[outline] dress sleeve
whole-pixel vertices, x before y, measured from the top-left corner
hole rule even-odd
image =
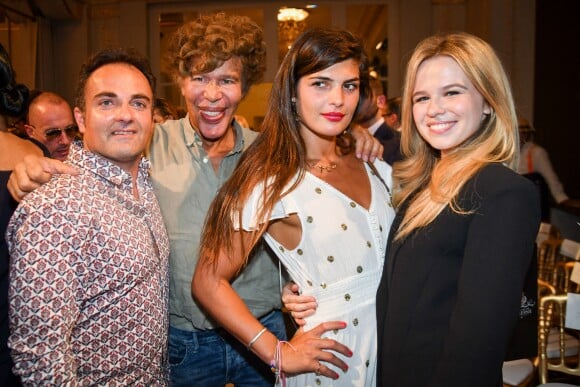
[[[64,234],[73,229],[63,214],[55,212],[55,206],[48,205],[31,207],[23,203],[16,211],[8,227],[7,236],[10,252],[9,316],[11,329],[9,340],[15,373],[20,375],[25,385],[78,385],[76,374],[77,363],[72,351],[70,336],[80,311],[76,298],[76,292],[80,289],[74,262],[78,259],[78,246],[72,246],[70,235]]]
[[[254,231],[262,224],[271,220],[279,219],[287,217],[291,214],[297,212],[296,207],[292,199],[287,196],[276,202],[269,219],[258,219],[259,212],[263,205],[264,183],[261,183],[256,186],[243,207],[242,214],[242,229],[246,231]],[[237,212],[232,215],[233,223],[238,231],[239,220]]]
[[[457,298],[450,320],[448,334],[444,342],[443,353],[436,366],[434,377],[428,386],[455,386],[464,385],[491,386],[500,385],[501,368],[509,342],[518,319],[524,280],[534,252],[534,242],[540,221],[539,198],[534,186],[518,176],[506,179],[489,174],[477,183],[487,187],[482,195],[479,190],[466,193],[472,197],[481,195],[481,200],[469,225],[457,290]],[[478,382],[474,384],[465,384],[466,380]]]

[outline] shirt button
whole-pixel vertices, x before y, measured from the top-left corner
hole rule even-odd
[[[341,228],[344,230],[348,230],[346,229],[348,228],[346,224],[341,224]]]
[[[353,208],[357,207],[356,206],[356,203],[352,202],[350,202],[350,206]]]
[[[352,322],[354,326],[357,326],[358,324],[358,319],[356,318],[354,318]]]
[[[362,266],[357,266],[357,271],[358,273],[362,273],[363,271],[363,270]]]
[[[322,190],[321,189],[317,187],[316,189],[315,187],[315,191],[317,194],[321,194],[322,192]]]
[[[329,262],[333,262],[334,261],[334,257],[332,256],[328,256],[327,259]]]
[[[308,216],[307,218],[307,222],[310,223],[314,222],[313,221],[313,217],[312,216]]]
[[[325,289],[327,285],[325,284],[327,283],[322,282],[324,283],[320,283],[322,284],[320,285],[322,289]]]
[[[297,252],[298,255],[303,255],[303,250],[302,249],[298,249]]]
[[[351,297],[350,294],[345,294],[344,298],[345,298],[346,301],[350,301]]]

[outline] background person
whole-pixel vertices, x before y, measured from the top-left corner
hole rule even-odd
[[[383,116],[387,125],[392,128],[396,131],[400,131],[401,121],[400,123],[401,115],[401,97],[393,97],[388,99],[386,104],[387,108]]]
[[[392,227],[382,279],[377,294],[378,345],[379,351],[378,386],[482,386],[502,386],[502,365],[519,319],[524,281],[531,264],[540,220],[539,198],[534,185],[511,169],[517,167],[518,143],[517,120],[508,79],[497,56],[487,43],[473,35],[460,33],[431,36],[419,43],[408,64],[403,97],[402,140],[403,162],[397,163],[393,174],[394,198],[397,214]]]
[[[169,101],[161,97],[157,97],[154,104],[153,119],[156,124],[165,122],[167,120],[173,120],[178,119],[177,113],[174,107],[170,103]]]
[[[219,192],[210,209],[202,237],[200,260],[192,281],[192,293],[215,319],[236,338],[274,368],[290,375],[287,382],[289,386],[313,386],[323,384],[322,375],[336,380],[331,385],[373,385],[375,380],[376,348],[374,305],[373,299],[381,272],[388,229],[395,214],[389,206],[389,189],[379,176],[390,182],[390,166],[377,160],[372,167],[357,159],[342,136],[366,99],[372,98],[368,82],[368,60],[360,41],[347,31],[319,28],[306,31],[294,43],[282,63],[274,82],[265,119],[257,139],[245,153],[232,175]],[[230,285],[231,280],[247,261],[249,253],[263,236],[305,295],[316,295],[319,307],[315,314],[307,318],[305,327],[297,332],[287,345],[281,345],[280,340],[250,313],[244,301]]]
[[[48,150],[50,157],[63,161],[67,159],[72,141],[78,136],[78,128],[74,120],[72,110],[67,101],[62,97],[52,92],[41,91],[32,95],[28,106],[24,128],[28,136],[35,141],[41,144]]]
[[[542,220],[550,222],[550,210],[553,205],[560,205],[564,208],[569,207],[575,207],[580,210],[580,201],[569,198],[565,192],[563,186],[553,168],[549,158],[548,154],[544,148],[534,142],[534,136],[535,130],[526,118],[519,117],[518,121],[518,125],[520,137],[520,156],[518,168],[519,173],[533,181],[539,187],[542,206]]]
[[[367,130],[383,145],[383,160],[391,165],[402,158],[400,150],[400,134],[392,128],[386,123],[386,116],[383,116],[380,106],[381,104],[381,98],[384,99],[384,95],[377,96],[378,93],[382,93],[382,84],[377,80],[371,78],[371,88],[373,93],[373,97],[363,102],[361,108],[361,112],[355,120],[353,125],[358,125]]]

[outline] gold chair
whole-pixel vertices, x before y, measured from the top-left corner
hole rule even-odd
[[[555,266],[553,270],[552,276],[552,285],[554,285],[558,291],[559,294],[566,294],[570,292],[575,293],[580,293],[580,284],[575,283],[570,280],[571,276],[573,270],[575,265],[580,263],[573,261],[558,261]]]
[[[560,253],[560,247],[562,243],[562,239],[556,238],[549,238],[544,240],[539,244],[537,249],[538,263],[538,278],[548,282],[552,282],[554,268],[559,261],[564,260]]]
[[[563,373],[571,375],[580,376],[580,367],[578,331],[570,330],[565,328],[565,315],[567,295],[563,294],[561,295],[548,295],[540,298],[539,313],[539,375],[540,383],[547,383],[548,375],[549,370]]]
[[[520,359],[504,362],[502,367],[503,383],[503,387],[528,387],[534,379],[535,370],[538,365],[537,358],[533,360],[525,358],[526,359]],[[542,296],[556,294],[556,289],[549,282],[538,279],[537,283],[538,285],[538,301]]]

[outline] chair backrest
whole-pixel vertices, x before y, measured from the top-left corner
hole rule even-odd
[[[558,229],[550,223],[545,222],[541,222],[538,233],[536,239],[536,244],[539,246],[544,240],[551,239],[561,239],[560,234]]]
[[[538,278],[551,283],[553,279],[553,271],[556,263],[562,259],[560,252],[560,248],[562,241],[561,239],[553,238],[548,238],[540,243],[537,248],[538,266]]]
[[[549,295],[541,298],[539,308],[539,375],[540,383],[547,383],[548,370],[566,373],[572,375],[580,376],[580,351],[571,352],[569,346],[575,345],[578,346],[578,342],[577,338],[568,334],[565,325],[565,319],[567,295]],[[557,332],[559,349],[559,355],[554,358],[549,358],[548,353],[548,340],[551,332]],[[574,359],[570,362],[569,353],[574,353]]]
[[[570,292],[576,293],[580,293],[580,284],[575,283],[570,280],[571,276],[573,270],[575,265],[580,263],[575,261],[558,261],[553,270],[553,275],[551,283],[556,288],[558,293],[563,294]]]
[[[580,260],[580,243],[569,239],[563,239],[559,251],[560,255],[566,259],[571,260]]]

